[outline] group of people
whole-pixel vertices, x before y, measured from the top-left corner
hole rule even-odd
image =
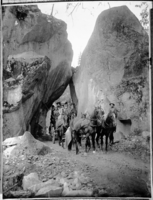
[[[116,128],[117,124],[115,119],[117,119],[118,111],[115,107],[115,104],[111,103],[109,104],[110,108],[108,113],[107,116],[107,121],[106,118],[105,113],[103,109],[99,106],[100,107],[95,107],[95,109],[92,115],[90,115],[87,113],[82,114],[81,118],[77,117],[77,114],[74,103],[65,102],[63,105],[60,101],[54,105],[53,104],[51,108],[51,112],[50,125],[49,132],[52,138],[53,143],[55,143],[55,139],[57,135],[59,142],[59,146],[61,143],[63,147],[64,143],[62,141],[62,137],[66,134],[66,130],[70,130],[69,138],[69,140],[68,144],[71,140],[71,146],[73,142],[76,143],[76,139],[81,145],[81,138],[85,136],[87,140],[85,141],[89,144],[86,145],[90,144],[90,139],[89,135],[91,136],[92,142],[95,150],[95,146],[94,143],[95,137],[97,137],[96,141],[98,146],[99,144],[99,138],[101,134],[101,128],[107,129],[102,133],[102,138],[104,134],[108,135],[108,134],[104,132],[108,132],[108,128],[112,128],[112,133],[110,139],[113,142],[114,139],[113,134],[116,130]],[[106,122],[103,125],[102,122]],[[68,150],[69,148],[67,144]],[[113,116],[113,120],[112,119]]]
[[[57,134],[57,130],[60,125],[63,125],[66,130],[70,125],[70,122],[71,116],[76,114],[76,110],[74,104],[69,102],[65,102],[63,105],[61,102],[58,102],[54,105],[52,105],[51,110],[51,114],[50,123],[49,132],[52,138],[53,142],[54,143],[55,143],[55,139]]]

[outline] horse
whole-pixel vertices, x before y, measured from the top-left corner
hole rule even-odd
[[[60,126],[56,129],[58,136],[59,146],[62,146],[64,149],[64,143],[63,139],[64,133],[64,128],[62,124],[61,126]]]
[[[76,145],[76,150],[78,153],[77,143],[79,143],[81,147],[81,141],[79,129],[78,127],[77,131],[77,135],[76,133],[76,129],[74,129],[74,120],[76,120],[76,114],[75,113],[71,113],[70,116],[70,120],[69,124],[71,132],[71,141],[68,148],[70,151],[72,148],[72,146]]]
[[[94,124],[93,124],[89,118],[85,118],[85,115],[84,118],[81,118],[75,117],[71,123],[72,124],[71,129],[72,136],[72,140],[76,147],[76,154],[80,153],[79,152],[78,144],[80,144],[81,147],[81,138],[84,133],[86,136],[85,148],[85,152],[87,152],[87,147],[89,147],[89,148],[88,152],[89,151],[91,147],[90,140],[90,136],[92,139],[93,152],[94,150],[95,152],[95,142],[96,128]]]
[[[65,124],[64,117],[62,114],[58,117],[56,124],[56,129],[58,137],[59,145],[60,147],[62,143],[62,145],[63,149],[64,147],[64,133],[65,133],[67,128],[67,124]]]
[[[101,125],[104,118],[104,111],[99,108],[97,108],[95,107],[93,114],[94,117],[92,117],[92,121],[94,121],[94,125],[96,126],[96,139],[95,137],[97,145],[100,149],[99,140],[99,139],[101,135],[102,126]]]
[[[114,138],[113,133],[116,132],[116,124],[115,120],[116,120],[115,114],[110,112],[110,114],[109,112],[106,118],[106,120],[103,119],[101,126],[102,127],[101,132],[101,150],[103,150],[103,137],[105,134],[105,150],[107,153],[108,141],[108,137],[110,141],[110,144],[113,144],[114,142]]]

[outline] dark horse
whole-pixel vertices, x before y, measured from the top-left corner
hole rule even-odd
[[[67,128],[67,124],[65,124],[62,116],[59,118],[58,118],[56,126],[56,129],[58,137],[59,144],[61,147],[61,144],[64,149],[64,133],[65,133]]]
[[[64,133],[64,127],[65,126],[61,125],[59,126],[58,126],[56,130],[57,132],[59,144],[60,147],[61,145],[64,149],[64,143],[63,139]]]
[[[101,139],[101,149],[103,149],[103,137],[105,134],[105,149],[107,152],[108,142],[108,137],[110,141],[110,144],[113,144],[114,142],[114,138],[113,133],[116,132],[116,125],[115,118],[116,118],[114,114],[115,113],[111,113],[111,112],[107,115],[106,120],[103,119],[101,126],[102,127],[101,130],[101,135],[100,133]]]
[[[92,118],[93,119],[91,119],[94,124],[96,128],[96,142],[98,147],[100,148],[99,142],[99,138],[101,137],[102,126],[102,122],[104,118],[104,111],[100,108],[95,108]]]
[[[90,124],[88,125],[80,128],[84,131],[82,131],[84,135],[85,134],[86,135],[85,150],[86,153],[87,151],[87,147],[89,147],[88,151],[90,150],[91,146],[90,142],[90,138],[91,136],[92,140],[93,151],[95,151],[95,136],[96,132],[94,126],[93,128]],[[75,128],[72,132],[72,136],[74,140],[76,147],[76,154],[80,153],[79,152],[78,144],[80,144],[80,140],[79,142],[81,136],[80,135],[80,130],[75,130]]]
[[[68,146],[68,150],[71,150],[72,149],[72,145],[75,145],[76,147],[76,154],[80,153],[79,152],[79,147],[78,147],[79,145],[82,146],[81,143],[81,139],[84,134],[86,137],[86,151],[87,153],[87,148],[88,146],[90,150],[90,138],[89,136],[94,132],[95,132],[93,127],[90,125],[90,121],[89,119],[85,119],[85,116],[81,117],[80,119],[78,116],[77,118],[75,113],[74,112],[71,116],[70,124],[71,136],[71,141]],[[95,146],[94,144],[93,146]]]
[[[81,119],[83,118],[74,118],[73,120],[73,124],[71,129],[72,135],[73,144],[74,142],[76,146],[76,154],[80,153],[79,152],[79,148],[78,145],[79,143],[81,147],[81,139],[82,135],[85,135],[86,139],[85,146],[85,152],[87,152],[87,147],[89,147],[88,151],[89,150],[90,150],[91,145],[90,144],[90,136],[92,140],[93,151],[95,151],[95,140],[96,130],[96,126],[92,123],[90,119],[85,118]]]

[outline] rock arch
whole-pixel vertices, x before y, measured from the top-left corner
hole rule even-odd
[[[3,112],[3,138],[20,135],[29,129],[29,125],[31,124],[33,135],[35,131],[35,124],[42,116],[42,126],[44,127],[43,121],[46,116],[48,110],[54,101],[61,96],[68,85],[70,85],[73,103],[77,104],[77,100],[72,79],[72,70],[71,65],[73,54],[71,43],[67,40],[66,23],[53,17],[41,13],[37,6],[21,6],[20,11],[26,10],[26,17],[22,20],[17,19],[13,11],[11,10],[19,9],[18,7],[9,7],[5,9],[3,20],[3,36],[4,34],[3,43],[3,57],[4,61],[3,72],[4,87],[3,100],[5,104]],[[43,113],[41,115],[38,111],[42,109]]]

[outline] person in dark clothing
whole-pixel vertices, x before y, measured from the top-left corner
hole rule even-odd
[[[112,116],[114,120],[113,121],[112,129],[113,127],[114,131],[112,131],[112,133],[110,135],[110,143],[113,144],[114,144],[114,138],[113,134],[116,132],[117,126],[117,121],[118,113],[119,111],[115,108],[115,104],[113,103],[108,104],[110,105],[110,109],[108,115],[108,116]]]
[[[51,118],[50,123],[53,125],[54,129],[56,125],[55,114],[55,107],[56,106],[52,105],[51,114]]]
[[[54,128],[52,123],[51,126],[51,135],[53,143],[54,145],[55,143],[55,138],[56,140],[55,136],[56,138],[56,133]]]
[[[68,126],[70,126],[71,114],[71,107],[70,103],[68,104],[67,105],[67,120]]]

